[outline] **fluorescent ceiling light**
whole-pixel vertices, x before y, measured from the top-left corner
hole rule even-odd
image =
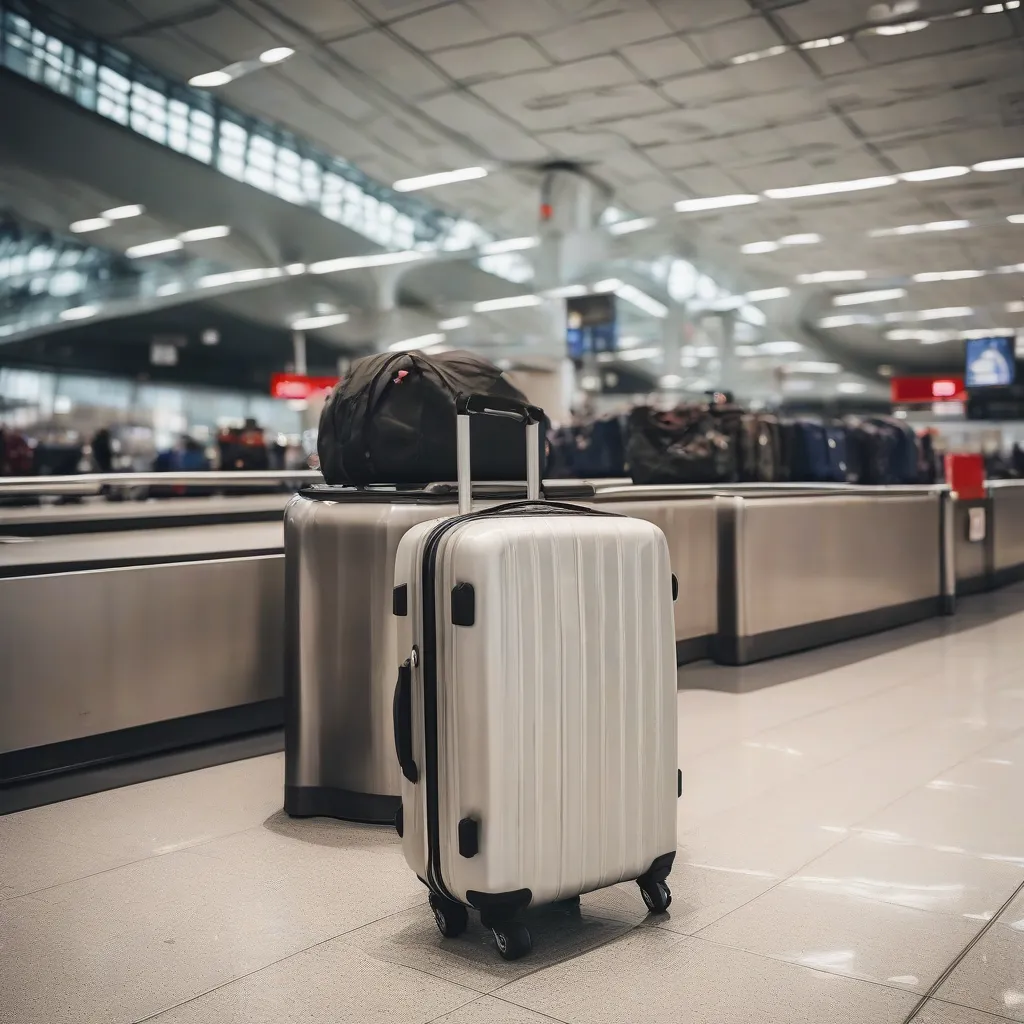
[[[488,243],[480,247],[480,252],[484,255],[493,255],[533,248],[539,244],[539,239],[535,237],[522,237]]]
[[[997,268],[997,272],[1002,274],[1019,273],[1024,273],[1024,263],[1004,266]]]
[[[394,182],[392,187],[398,192],[407,192],[486,177],[489,171],[483,167],[469,167],[446,172],[442,172],[403,179]]]
[[[747,323],[757,326],[764,326],[767,322],[767,316],[756,306],[748,304],[741,307],[738,314],[739,318]]]
[[[814,185],[768,189],[763,194],[770,198],[779,199],[800,198],[866,190],[897,184],[898,180],[895,176],[876,176],[867,178],[825,183]]]
[[[293,263],[285,266],[284,269],[287,274],[291,276],[303,275],[306,271],[306,265],[303,263]]]
[[[664,375],[659,380],[659,386],[667,388],[675,388],[679,386],[683,383],[682,377],[675,375]]]
[[[902,173],[898,175],[901,179],[908,182],[923,182],[961,176],[970,173],[970,168],[965,166],[946,166]]]
[[[789,372],[808,374],[833,374],[842,372],[842,366],[836,363],[820,361],[797,361],[788,365]]]
[[[652,316],[662,319],[668,315],[668,308],[641,290],[629,284],[621,284],[615,292],[619,297]]]
[[[745,299],[751,302],[759,302],[786,298],[790,296],[791,292],[789,288],[785,287],[777,287],[758,290],[747,293]]]
[[[849,271],[824,271],[802,274],[797,277],[798,283],[805,284],[828,283],[839,283],[867,279],[867,271],[859,270],[851,270]]]
[[[970,307],[944,307],[931,309],[887,314],[885,320],[892,322],[912,322],[964,317],[973,315],[974,309]]]
[[[770,241],[761,241],[744,244],[741,248],[742,254],[763,254],[777,251],[779,247],[779,243]]]
[[[74,233],[83,233],[90,232],[107,228],[111,226],[111,221],[103,217],[94,217],[72,222],[68,228]]]
[[[308,266],[308,271],[313,274],[321,274],[417,261],[426,258],[426,254],[416,251],[401,251],[342,258],[316,262]]]
[[[733,194],[714,197],[697,198],[677,201],[674,205],[675,210],[679,212],[694,212],[756,204],[760,201],[760,197],[752,194]]]
[[[985,271],[977,270],[954,270],[956,271],[936,272],[928,272],[918,273],[913,275],[913,281],[920,283],[929,283],[946,281],[963,280],[978,278],[985,275]]]
[[[248,283],[280,277],[284,272],[281,268],[274,267],[270,268],[251,268],[208,275],[201,277],[198,282],[199,287],[210,288],[240,283]]]
[[[1024,214],[1015,214],[1007,216],[1007,220],[1011,223],[1016,224],[1024,224]]]
[[[837,393],[848,394],[861,394],[867,391],[867,385],[859,382],[839,382],[836,387]]]
[[[880,290],[838,295],[833,298],[833,306],[845,306],[893,300],[905,297],[907,293],[903,288],[893,288]]]
[[[349,320],[349,313],[337,313],[297,318],[291,322],[291,329],[299,331],[320,329],[345,323]]]
[[[165,297],[181,293],[184,290],[183,285],[180,281],[174,281],[158,286],[155,294],[161,297]]]
[[[259,61],[264,64],[276,64],[289,58],[295,53],[294,49],[286,46],[281,46],[268,49],[259,55]]]
[[[618,354],[619,361],[634,361],[655,358],[659,357],[662,353],[662,349],[658,347],[647,347],[643,348],[635,348]]]
[[[965,340],[973,338],[984,338],[1002,336],[1011,336],[1016,333],[1014,329],[1003,327],[990,327],[986,328],[973,329],[960,332],[959,337]]]
[[[918,20],[900,24],[880,25],[866,30],[882,36],[893,36],[911,33],[923,30],[929,27],[930,22],[926,20]]]
[[[1006,304],[1006,311],[1013,313],[1024,313],[1024,301],[1018,300],[1011,301]]]
[[[859,325],[872,323],[872,318],[864,315],[847,314],[824,317],[817,324],[823,328],[835,328]]]
[[[892,228],[875,229],[868,232],[870,237],[887,237],[935,232],[940,232],[966,229],[972,227],[972,222],[968,220],[948,220],[918,224],[904,225]]]
[[[788,340],[775,341],[765,342],[757,346],[760,353],[768,355],[783,355],[796,354],[803,351],[803,346],[794,341]]]
[[[544,295],[549,298],[576,297],[588,294],[590,290],[586,285],[576,284],[545,290]]]
[[[886,331],[886,338],[895,341],[916,341],[926,344],[932,344],[955,340],[958,334],[953,331],[948,331],[918,328],[919,329],[908,329],[902,328]]]
[[[189,79],[188,84],[195,87],[202,88],[215,88],[228,84],[233,80],[233,76],[229,72],[222,70],[218,70],[195,76]]]
[[[622,235],[632,233],[653,227],[657,222],[655,218],[651,217],[644,217],[612,223],[608,228],[609,232],[614,235]]]
[[[466,316],[460,316],[439,321],[438,328],[443,331],[448,331],[460,329],[467,327],[470,323],[470,317]]]
[[[388,351],[404,351],[422,349],[441,344],[445,341],[445,335],[442,333],[432,333],[395,342],[388,345]]]
[[[125,250],[125,256],[133,259],[159,255],[183,249],[183,242],[177,238],[169,238],[132,246]]]
[[[611,278],[599,281],[594,284],[593,289],[597,293],[608,292],[615,292],[623,285],[619,279]]]
[[[750,52],[739,55],[730,59],[730,63],[736,65],[748,63],[783,54],[789,51],[789,46],[778,44],[763,50]]]
[[[779,244],[785,246],[792,246],[818,244],[822,241],[822,236],[815,233],[799,233],[785,236],[779,239]]]
[[[117,207],[101,212],[100,216],[109,220],[127,219],[142,215],[145,211],[144,205],[136,204]]]
[[[986,173],[1010,170],[1024,169],[1024,157],[1019,158],[1008,158],[995,160],[985,161],[973,165],[973,170]]]
[[[847,41],[845,36],[840,35],[829,37],[825,37],[806,41],[799,44],[799,49],[804,50],[811,50],[825,48],[842,44]]]
[[[208,227],[189,230],[181,233],[178,237],[181,241],[186,243],[214,239],[229,236],[231,229],[225,225],[216,225]]]
[[[540,296],[533,294],[525,294],[477,302],[473,307],[475,312],[488,312],[527,307],[533,307],[542,304],[543,300]]]
[[[71,321],[85,319],[92,317],[99,311],[99,307],[95,305],[86,305],[78,307],[74,307],[63,310],[59,315],[60,320]]]

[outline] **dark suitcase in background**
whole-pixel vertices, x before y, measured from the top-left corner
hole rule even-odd
[[[796,420],[787,425],[789,440],[787,455],[788,455],[791,481],[811,483],[822,482],[832,482],[832,471],[829,457],[826,430],[822,424],[809,420]]]
[[[637,407],[630,413],[627,458],[632,479],[636,484],[711,484],[731,482],[736,479],[736,452],[731,440],[720,428],[720,423],[703,408],[680,409],[673,413],[660,413],[648,407]]]
[[[840,425],[831,425],[826,428],[827,453],[829,464],[830,482],[839,483],[848,483],[848,441],[846,428]]]

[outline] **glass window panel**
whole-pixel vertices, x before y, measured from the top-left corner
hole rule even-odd
[[[209,164],[212,160],[212,146],[193,140],[188,147],[188,154],[195,159]]]
[[[245,140],[247,137],[247,133],[244,127],[231,121],[223,120],[219,126],[221,138],[232,138]]]
[[[172,125],[168,132],[168,142],[169,146],[179,152],[186,152],[189,147],[189,139],[188,134],[173,126]]]
[[[274,180],[273,175],[255,166],[250,166],[246,171],[244,175],[244,180],[250,184],[266,192],[274,192]]]
[[[248,164],[268,173],[272,173],[275,167],[275,163],[272,155],[265,152],[261,152],[250,148],[248,152]]]
[[[245,169],[244,162],[239,158],[222,152],[218,158],[217,167],[223,173],[234,178],[241,180],[245,177]]]

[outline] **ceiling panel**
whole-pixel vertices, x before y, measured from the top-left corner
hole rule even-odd
[[[470,8],[458,2],[430,9],[390,24],[390,29],[422,52],[474,43],[493,37],[494,31]]]
[[[431,60],[447,74],[457,81],[479,80],[502,77],[551,66],[551,62],[534,43],[523,37],[512,36],[471,45],[466,45],[440,50],[431,54]]]
[[[623,10],[571,24],[538,36],[538,42],[544,50],[559,61],[568,62],[619,49],[628,44],[657,39],[671,33],[672,29],[654,9],[638,2]]]
[[[427,60],[417,56],[412,50],[380,31],[372,31],[352,36],[330,45],[330,49],[344,60],[396,94],[399,98],[412,99],[443,90],[447,84],[441,74],[434,70]]]

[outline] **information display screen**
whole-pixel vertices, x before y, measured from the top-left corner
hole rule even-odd
[[[1002,336],[984,338],[971,338],[966,341],[966,367],[965,378],[967,389],[994,387],[1007,387],[1015,382],[1015,359],[1013,338]]]
[[[567,354],[571,359],[581,361],[587,353],[615,352],[618,346],[616,296],[610,293],[573,297],[566,299],[566,326]]]

